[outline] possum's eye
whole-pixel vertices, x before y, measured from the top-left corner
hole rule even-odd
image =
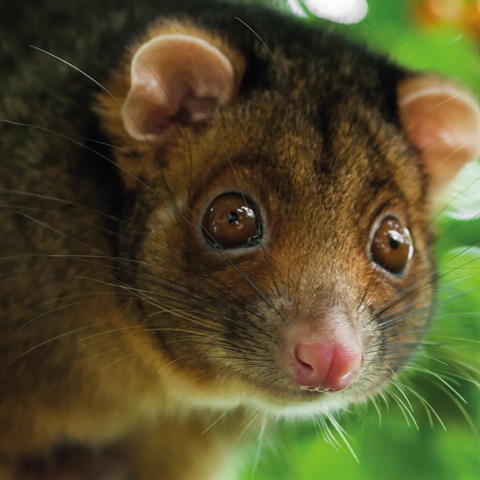
[[[386,270],[395,274],[401,274],[405,269],[413,253],[413,242],[408,229],[403,226],[400,220],[390,215],[376,225],[371,242],[370,251],[372,260]]]
[[[239,193],[228,193],[218,197],[212,201],[205,212],[202,224],[203,235],[209,243],[218,248],[225,249],[256,246],[261,240],[262,236],[260,218],[255,204]]]

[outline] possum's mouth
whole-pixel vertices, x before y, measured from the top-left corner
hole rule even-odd
[[[44,456],[39,456],[24,458],[14,466],[6,467],[0,466],[0,480],[133,480],[126,462],[118,451],[114,449],[92,450],[79,445],[69,445],[57,449]]]

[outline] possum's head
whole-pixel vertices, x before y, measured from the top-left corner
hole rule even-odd
[[[174,392],[183,394],[186,402],[229,405],[251,403],[281,412],[310,412],[337,408],[372,395],[406,365],[427,330],[433,302],[433,273],[429,219],[434,199],[467,161],[478,155],[479,110],[471,98],[452,82],[432,75],[420,75],[403,71],[368,53],[308,29],[300,41],[282,44],[281,35],[264,38],[272,53],[250,32],[240,46],[192,24],[172,22],[156,26],[119,70],[119,74],[108,85],[115,98],[103,94],[100,100],[104,127],[118,148],[115,154],[125,184],[136,199],[129,225],[132,244],[124,248],[139,262],[127,282],[137,305],[138,319],[155,346],[138,354],[157,357],[166,365],[159,374]]]

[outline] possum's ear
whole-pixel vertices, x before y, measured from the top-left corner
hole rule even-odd
[[[477,158],[480,152],[480,110],[474,99],[457,85],[441,77],[429,76],[413,76],[403,81],[398,88],[398,102],[401,122],[408,137],[420,154],[420,159],[430,179],[430,191],[434,196],[443,190],[466,163]]]
[[[162,138],[170,128],[180,121],[190,124],[200,123],[208,118],[218,105],[228,104],[234,96],[236,82],[232,64],[225,54],[216,46],[201,38],[186,34],[177,33],[160,35],[143,44],[134,56],[131,65],[130,89],[122,108],[122,119],[125,130],[133,139],[143,141],[154,141]]]

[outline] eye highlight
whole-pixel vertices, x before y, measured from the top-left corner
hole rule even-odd
[[[260,217],[257,211],[256,205],[240,193],[227,193],[216,198],[211,202],[206,211],[202,223],[202,231],[205,239],[212,245],[220,249],[243,248],[251,247],[260,243],[262,237]]]
[[[370,252],[372,260],[386,270],[394,274],[401,274],[406,268],[413,254],[414,248],[412,239],[409,230],[404,226],[400,220],[390,214],[386,217],[377,225],[371,241]]]

